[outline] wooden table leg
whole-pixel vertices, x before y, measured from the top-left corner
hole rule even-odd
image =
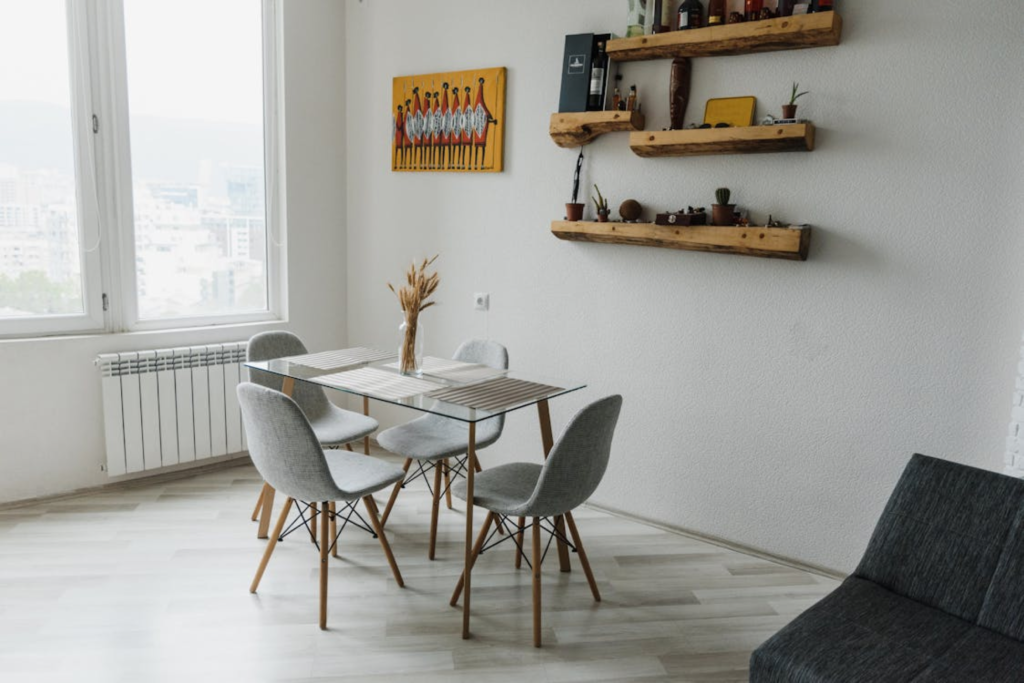
[[[469,425],[468,447],[467,452],[468,459],[466,477],[467,482],[466,493],[467,508],[466,512],[464,586],[463,613],[463,628],[462,635],[463,639],[470,639],[470,612],[473,533],[474,487],[476,460],[475,446],[476,434],[476,423],[472,421]]]
[[[271,520],[275,491],[269,484],[265,484],[261,496],[261,508],[257,536],[258,539],[267,539]],[[294,378],[288,377],[284,377],[281,392],[290,397],[293,395],[295,382]]]
[[[553,438],[550,419],[549,405],[547,400],[541,400],[537,405],[545,461],[553,446]],[[564,541],[565,536],[565,525],[562,516],[557,516],[554,521],[556,531],[556,544],[559,561],[560,571],[565,572],[571,571],[568,547]]]
[[[328,580],[328,560],[329,532],[328,525],[325,519],[320,526],[320,565],[319,582],[320,586],[319,605],[319,626],[321,630],[326,630],[327,626],[327,602]],[[328,510],[328,502],[324,501],[322,505],[323,510]]]

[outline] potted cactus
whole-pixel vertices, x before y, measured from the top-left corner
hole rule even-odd
[[[794,82],[792,87],[791,98],[788,104],[782,105],[782,117],[785,119],[796,119],[797,102],[796,104],[797,99],[809,93],[809,91],[798,92],[799,84]]]
[[[609,218],[608,198],[603,197],[596,183],[594,186],[597,196],[592,198],[596,208],[598,221],[601,222],[608,222]]]
[[[723,226],[734,225],[735,204],[729,204],[731,193],[728,188],[720,188],[715,191],[716,203],[712,207],[712,216],[714,225]]]

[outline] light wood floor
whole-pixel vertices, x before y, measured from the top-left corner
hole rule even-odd
[[[592,510],[580,509],[576,518],[605,601],[595,605],[575,557],[571,574],[560,574],[554,550],[543,567],[544,649],[531,645],[531,583],[529,569],[513,570],[511,545],[482,555],[473,576],[473,639],[460,639],[461,613],[447,602],[462,567],[463,513],[442,510],[437,561],[426,560],[430,499],[421,481],[402,492],[387,529],[407,587],[396,587],[377,541],[360,530],[345,531],[330,572],[329,631],[317,628],[317,554],[298,532],[279,545],[256,596],[247,591],[265,543],[255,538],[255,525],[248,520],[260,484],[254,468],[244,465],[172,482],[98,493],[0,512],[0,681],[148,682],[153,681],[456,681],[529,683],[587,681],[746,681],[749,653],[765,639],[836,586],[837,582]]]

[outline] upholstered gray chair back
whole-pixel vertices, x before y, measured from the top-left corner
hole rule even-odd
[[[306,354],[307,349],[299,337],[287,331],[268,331],[253,336],[249,341],[247,349],[247,361],[252,362],[260,362],[285,357]],[[297,381],[291,396],[309,418],[315,418],[329,409],[328,400],[322,389],[310,383]],[[251,382],[276,390],[281,390],[283,378],[267,372],[249,369],[249,378]]]
[[[545,463],[534,492],[524,508],[530,511],[530,516],[552,516],[573,510],[589,498],[600,483],[607,468],[613,436],[622,405],[622,396],[612,395],[594,402],[584,408],[573,417],[553,447]]]
[[[319,442],[303,413],[295,401],[278,391],[249,382],[238,384],[237,391],[251,459],[264,480],[277,490],[290,497],[307,502],[317,502],[341,499],[343,495],[335,484]]]
[[[484,365],[501,370],[507,370],[509,366],[509,355],[506,347],[495,341],[476,339],[471,339],[462,343],[454,353],[453,360]],[[496,440],[502,434],[505,416],[503,415],[477,423],[477,441],[481,442]]]

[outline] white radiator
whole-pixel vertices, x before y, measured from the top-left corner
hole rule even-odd
[[[248,376],[244,365],[247,341],[191,347],[98,355],[96,362],[101,372],[108,475],[117,476],[240,452],[247,449],[235,387]]]

